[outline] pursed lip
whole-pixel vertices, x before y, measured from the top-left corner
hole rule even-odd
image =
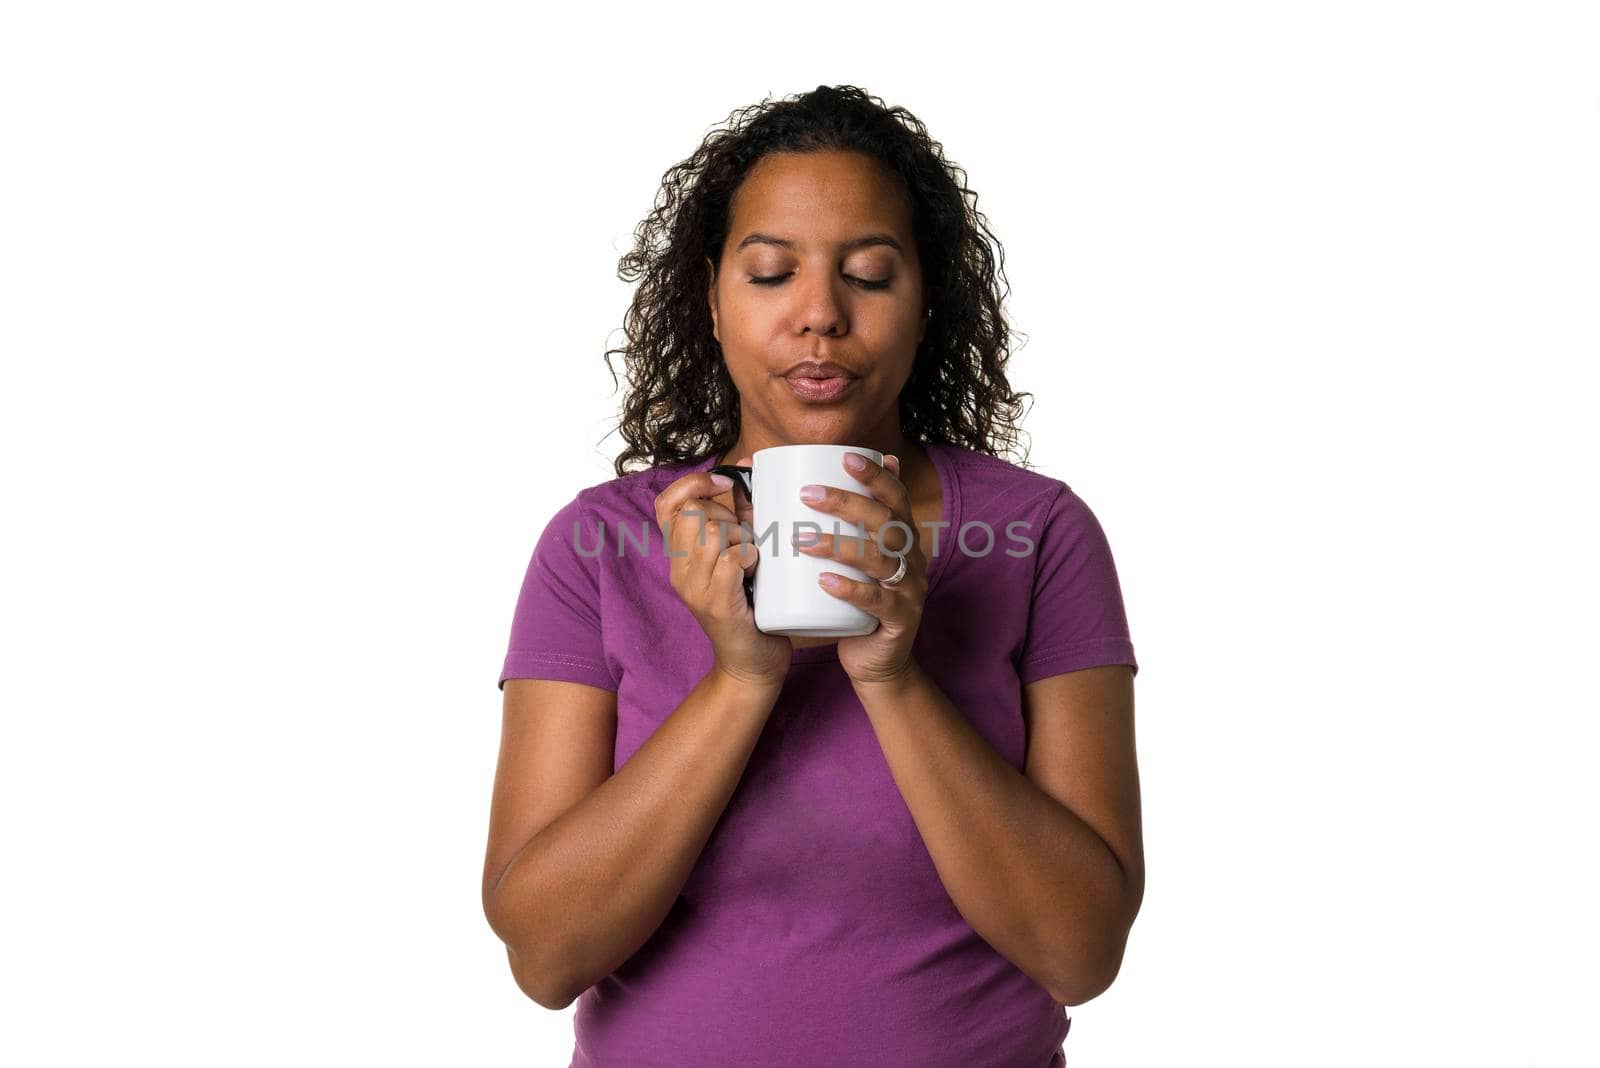
[[[783,378],[790,392],[803,403],[814,404],[831,404],[853,393],[859,379],[849,375],[838,375],[822,378],[793,375]]]
[[[802,378],[827,379],[840,377],[849,378],[859,377],[850,369],[832,361],[807,360],[793,366],[784,373],[785,378]]]

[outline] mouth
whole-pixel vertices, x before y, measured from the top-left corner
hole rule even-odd
[[[785,380],[796,397],[807,403],[825,403],[835,401],[850,391],[859,380],[853,376],[837,374],[826,377],[806,377],[798,374],[786,376]]]

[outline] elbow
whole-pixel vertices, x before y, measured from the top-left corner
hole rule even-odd
[[[1131,916],[1126,923],[1107,933],[1107,937],[1092,951],[1084,951],[1070,955],[1069,964],[1045,987],[1057,1003],[1069,1006],[1078,1006],[1100,996],[1112,986],[1121,969],[1131,928],[1132,920]]]
[[[1103,994],[1113,983],[1120,969],[1120,953],[1111,967],[1092,971],[1085,969],[1082,973],[1061,979],[1046,988],[1055,1002],[1070,1007],[1079,1006]]]
[[[572,1004],[582,991],[558,976],[552,974],[550,969],[533,967],[527,957],[508,946],[507,951],[508,960],[513,977],[521,991],[532,1000],[544,1008],[552,1010],[561,1010]]]
[[[509,913],[493,887],[486,886],[483,901],[485,915],[491,928],[505,947],[510,971],[519,989],[533,1001],[545,1008],[555,1010],[566,1008],[582,993],[583,986],[573,984],[563,969],[552,964],[563,959],[564,955],[560,947],[551,945],[538,931],[537,925],[528,923],[525,913],[517,920]],[[540,947],[546,952],[533,952],[531,947]]]
[[[528,997],[545,1009],[557,1011],[567,1008],[576,1000],[577,994],[569,992],[564,988],[559,989],[547,988],[533,988],[523,985],[519,982],[519,986]]]

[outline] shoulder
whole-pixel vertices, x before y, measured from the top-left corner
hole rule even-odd
[[[926,446],[953,474],[960,498],[962,521],[1004,522],[1008,519],[1037,521],[1067,497],[1076,499],[1067,483],[1050,474],[961,446],[942,444]]]
[[[959,446],[933,445],[955,477],[961,527],[981,523],[993,531],[996,539],[1026,546],[1030,564],[1037,567],[1043,557],[1072,552],[1103,542],[1105,536],[1101,524],[1087,502],[1061,477]]]

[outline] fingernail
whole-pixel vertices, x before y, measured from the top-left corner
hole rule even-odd
[[[818,485],[804,485],[800,491],[800,496],[802,500],[813,503],[821,500],[825,497],[826,493],[824,488]]]
[[[865,458],[858,454],[854,453],[847,453],[844,460],[844,464],[848,470],[856,472],[864,470],[867,462]]]
[[[720,474],[715,474],[710,478],[714,484],[721,488],[728,488],[732,486],[733,482],[732,477]]]
[[[802,545],[807,545],[818,541],[818,534],[810,530],[800,530],[795,533],[793,537],[795,544]]]

